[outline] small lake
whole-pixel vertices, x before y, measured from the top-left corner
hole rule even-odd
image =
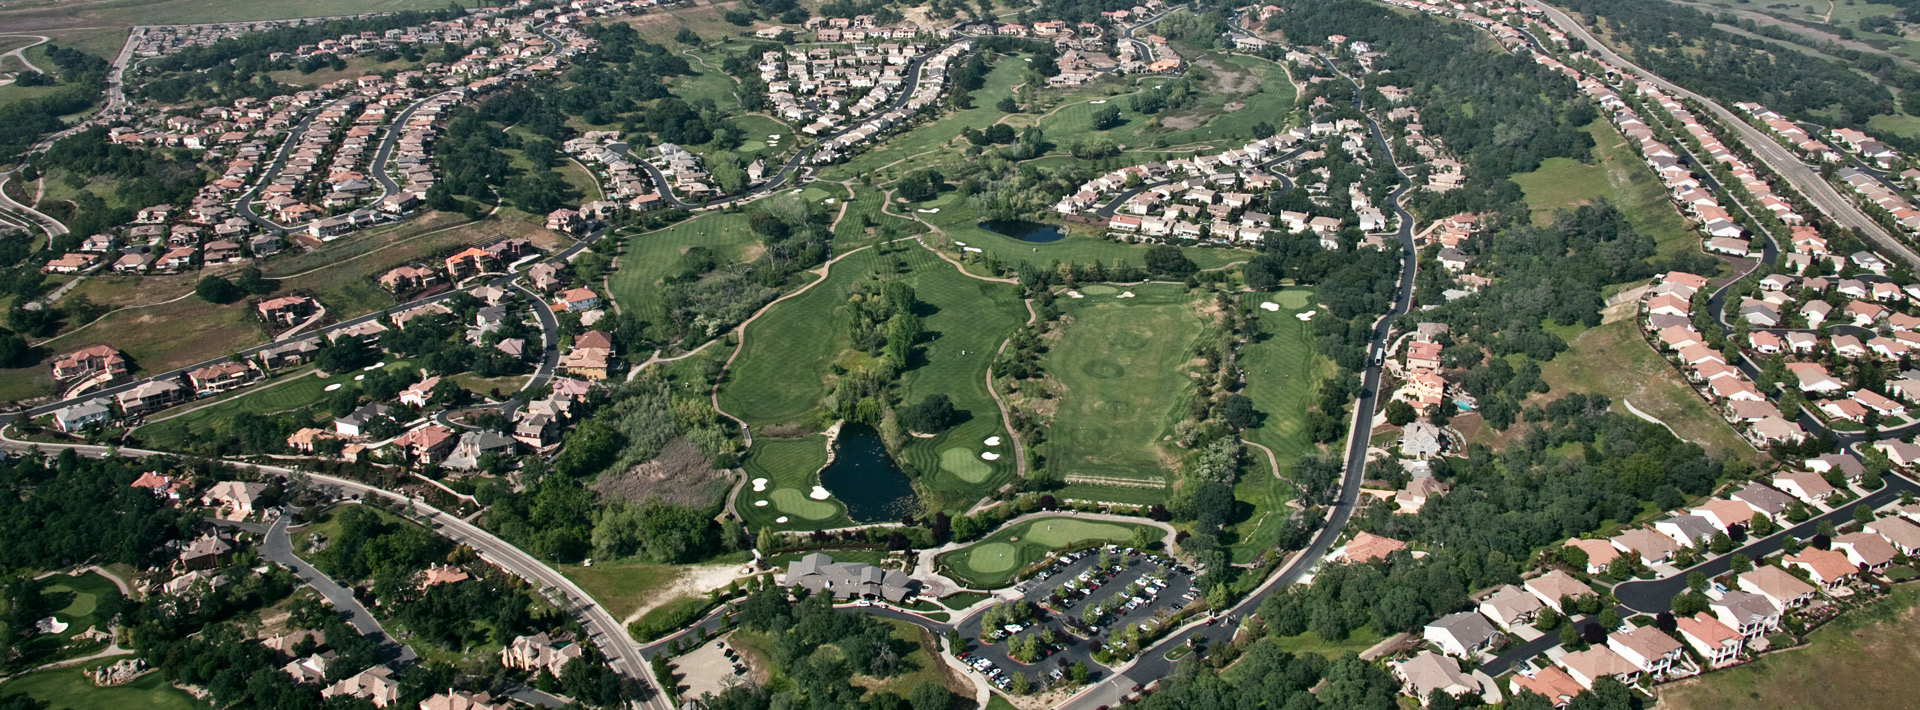
[[[1023,220],[992,220],[979,223],[978,227],[986,231],[1010,237],[1024,242],[1037,243],[1055,242],[1065,238],[1066,234],[1062,229],[1053,225]]]
[[[891,459],[877,430],[865,423],[844,422],[835,441],[833,461],[820,473],[822,485],[846,505],[849,517],[856,523],[895,522],[916,511],[915,494],[906,475]]]

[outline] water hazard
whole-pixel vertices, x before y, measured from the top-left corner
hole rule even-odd
[[[835,441],[833,461],[820,473],[822,485],[846,505],[849,518],[858,523],[888,522],[897,521],[916,510],[915,495],[908,478],[890,457],[878,432],[866,423],[844,422]]]
[[[1053,225],[1023,220],[991,220],[979,223],[979,228],[997,234],[1032,243],[1044,243],[1058,241],[1066,237],[1066,233],[1062,229]]]

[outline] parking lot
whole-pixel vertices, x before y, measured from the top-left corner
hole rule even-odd
[[[766,680],[764,670],[755,667],[751,657],[740,653],[731,646],[730,635],[706,642],[699,648],[672,660],[675,670],[681,677],[680,684],[686,688],[682,697],[696,698],[706,693],[719,694],[729,687],[748,682],[762,682]]]
[[[983,629],[985,614],[976,613],[960,623],[960,633],[970,646],[962,660],[1002,689],[1011,685],[1011,673],[1024,672],[1037,687],[1065,678],[1070,664],[1083,663],[1095,681],[1104,675],[1104,667],[1092,659],[1095,651],[1105,644],[1120,644],[1124,630],[1144,624],[1153,629],[1162,617],[1198,599],[1190,571],[1163,557],[1111,546],[1104,549],[1112,566],[1100,569],[1103,548],[1074,553],[1016,586],[1022,600],[1034,604],[1034,619]],[[1044,630],[1050,630],[1057,643],[1039,650],[1032,664],[1011,659],[1011,642],[1043,637]],[[1086,623],[1089,607],[1105,610],[1091,625]]]

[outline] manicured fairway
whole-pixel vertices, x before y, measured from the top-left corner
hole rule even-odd
[[[976,589],[991,589],[1011,583],[1013,575],[1051,551],[1086,542],[1125,542],[1131,539],[1136,529],[1149,526],[1083,520],[1061,516],[1039,518],[1005,528],[976,543],[942,555],[938,561],[956,579]],[[1157,539],[1162,531],[1154,530]]]
[[[812,500],[807,495],[819,481],[817,473],[827,462],[827,442],[824,436],[815,435],[794,439],[757,438],[743,465],[749,483],[741,486],[735,507],[752,531],[767,527],[777,530],[812,530],[850,525],[841,502],[831,498],[825,501]],[[755,492],[751,482],[758,477],[768,479],[765,491]],[[767,506],[753,505],[760,500],[769,501]],[[776,522],[779,517],[788,517],[787,523]]]
[[[74,667],[33,673],[17,677],[0,686],[0,696],[25,695],[50,703],[51,707],[75,710],[202,710],[208,706],[189,695],[168,685],[160,672],[150,673],[124,685],[103,688],[94,686],[84,675],[81,668]],[[104,659],[89,666],[110,665],[115,659]]]
[[[1185,365],[1203,325],[1183,287],[1149,284],[1131,288],[1136,297],[1090,296],[1083,299],[1062,299],[1073,319],[1046,357],[1046,368],[1064,388],[1048,442],[1053,465],[1073,483],[1076,476],[1164,485],[1180,457],[1161,441],[1170,431],[1192,386]],[[1132,490],[1165,496],[1166,491]]]
[[[853,186],[853,198],[847,203],[845,212],[834,230],[834,241],[842,248],[851,248],[874,242],[886,236],[889,229],[895,237],[904,237],[923,232],[927,229],[917,222],[887,214],[882,211],[883,195],[881,191],[855,182]],[[910,210],[911,206],[897,206],[896,211]]]
[[[675,269],[682,255],[692,247],[703,246],[713,250],[716,260],[723,264],[743,261],[759,248],[759,240],[749,231],[747,214],[717,212],[682,222],[664,230],[630,237],[617,261],[618,270],[607,277],[612,298],[626,311],[635,313],[644,320],[656,322],[666,317],[663,279]]]
[[[1013,87],[1022,81],[1028,65],[1017,56],[1002,56],[995,62],[982,88],[971,93],[973,108],[948,114],[939,120],[926,123],[893,138],[846,163],[823,169],[822,179],[835,181],[849,179],[857,180],[866,175],[873,174],[877,184],[887,184],[913,170],[937,164],[944,160],[961,160],[960,148],[948,146],[966,128],[985,129],[1006,116],[994,106],[1001,98],[1011,96]]]

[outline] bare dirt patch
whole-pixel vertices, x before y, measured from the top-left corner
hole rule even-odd
[[[685,687],[684,697],[697,698],[707,694],[717,695],[734,686],[748,683],[761,684],[767,680],[768,672],[764,665],[755,655],[741,653],[729,643],[733,635],[728,634],[675,660],[674,664],[683,676],[682,683]],[[727,657],[723,645],[737,654],[748,671],[738,675],[733,672],[734,662]]]
[[[1198,113],[1175,116],[1169,116],[1161,119],[1161,125],[1174,130],[1192,130],[1198,128],[1206,122],[1207,116]]]
[[[711,467],[710,463],[693,444],[683,438],[677,438],[666,446],[653,460],[634,466],[615,476],[602,476],[591,488],[605,500],[620,500],[636,504],[651,499],[698,508],[710,506],[726,488],[728,473]]]
[[[686,567],[668,588],[661,591],[642,604],[621,622],[624,627],[638,620],[647,612],[674,600],[686,597],[701,596],[725,587],[737,579],[741,566],[730,564]]]

